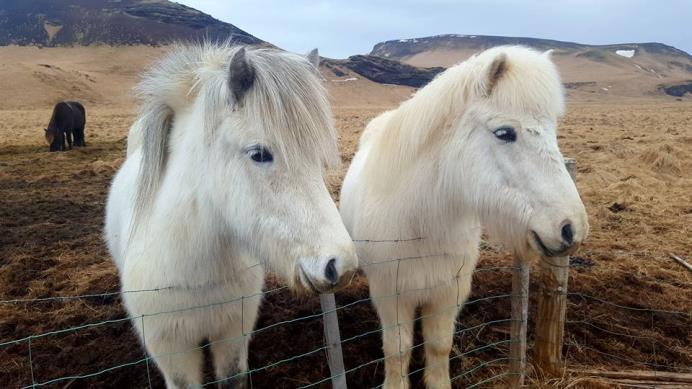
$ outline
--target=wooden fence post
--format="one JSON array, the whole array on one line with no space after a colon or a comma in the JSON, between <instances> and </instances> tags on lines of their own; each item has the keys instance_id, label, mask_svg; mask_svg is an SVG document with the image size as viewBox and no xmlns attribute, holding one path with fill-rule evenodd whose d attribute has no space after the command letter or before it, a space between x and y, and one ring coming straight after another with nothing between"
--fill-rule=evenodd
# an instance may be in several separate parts
<instances>
[{"instance_id":1,"label":"wooden fence post","mask_svg":"<svg viewBox=\"0 0 692 389\"><path fill-rule=\"evenodd\" d=\"M510 387L515 388L521 387L524 383L526 368L526 342L528 315L529 273L530 267L529 263L515 254L513 264L511 310L511 324L510 335L511 339L510 348L510 358L509 365L511 377L510 380Z\"/></svg>"},{"instance_id":2,"label":"wooden fence post","mask_svg":"<svg viewBox=\"0 0 692 389\"><path fill-rule=\"evenodd\" d=\"M333 389L346 389L347 387L341 344L337 312L334 294L320 294L320 301L323 314L323 324L325 339L327 345L328 363L330 370L332 385Z\"/></svg>"},{"instance_id":3,"label":"wooden fence post","mask_svg":"<svg viewBox=\"0 0 692 389\"><path fill-rule=\"evenodd\" d=\"M538 316L536 320L535 337L535 364L543 373L551 375L559 375L563 368L562 349L567 301L567 292L569 277L569 257L542 258L539 262L539 271L538 282L540 291L538 295ZM575 159L565 159L565 165L571 177L575 181L576 165Z\"/></svg>"}]
</instances>

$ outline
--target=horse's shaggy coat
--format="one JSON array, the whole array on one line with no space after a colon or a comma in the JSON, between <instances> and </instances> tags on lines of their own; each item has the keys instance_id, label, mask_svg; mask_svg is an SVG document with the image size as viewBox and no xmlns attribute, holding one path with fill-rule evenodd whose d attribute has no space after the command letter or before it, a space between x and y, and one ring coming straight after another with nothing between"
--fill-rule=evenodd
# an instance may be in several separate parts
<instances>
[{"instance_id":1,"label":"horse's shaggy coat","mask_svg":"<svg viewBox=\"0 0 692 389\"><path fill-rule=\"evenodd\" d=\"M324 168L337 162L336 135L325 90L310 62L301 56L276 50L241 48L226 45L178 46L148 73L137 89L143 101L142 109L129 134L127 159L115 177L108 198L105 232L108 246L120 272L124 304L145 347L161 370L170 388L202 384L202 341L209 340L217 379L245 385L248 342L257 316L266 267L283 277L291 287L329 292L349 279L357 264L353 246L323 180ZM125 291L160 288L158 292L130 293Z\"/></svg>"},{"instance_id":2,"label":"horse's shaggy coat","mask_svg":"<svg viewBox=\"0 0 692 389\"><path fill-rule=\"evenodd\" d=\"M408 364L412 343L413 319L417 309L421 309L426 361L425 380L429 387L449 387L448 358L452 344L454 320L470 292L472 275L479 256L478 246L483 228L522 255L549 247L553 250L542 254L564 253L574 249L585 236L588 228L583 206L563 164L556 140L557 121L564 111L563 89L556 69L548 56L520 47L502 47L489 50L447 70L395 110L384 113L371 121L361 137L359 148L345 179L341 194L341 215L354 240L400 240L357 244L359 258L369 281L371 295L382 323L386 373L385 388L408 387Z\"/></svg>"}]
</instances>

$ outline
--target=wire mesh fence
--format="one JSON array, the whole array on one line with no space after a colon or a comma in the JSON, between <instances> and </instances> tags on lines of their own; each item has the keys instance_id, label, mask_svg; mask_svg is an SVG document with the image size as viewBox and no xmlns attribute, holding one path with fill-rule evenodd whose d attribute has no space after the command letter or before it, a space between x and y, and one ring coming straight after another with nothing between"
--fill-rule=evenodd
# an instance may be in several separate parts
<instances>
[{"instance_id":1,"label":"wire mesh fence","mask_svg":"<svg viewBox=\"0 0 692 389\"><path fill-rule=\"evenodd\" d=\"M566 316L564 323L565 334L557 346L561 348L562 359L558 376L575 375L598 378L615 387L620 385L651 388L670 384L676 387L692 386L692 341L689 330L692 326L692 311L665 309L647 305L644 298L649 291L641 290L630 296L620 293L614 293L615 298L609 296L607 292L627 285L616 276L650 283L659 288L669 285L683 286L680 281L655 278L647 275L636 275L617 269L607 269L611 279L602 281L603 295L597 296L579 291L544 291L538 286L536 292L562 295L567 299ZM567 258L566 271L581 268L582 257ZM662 299L656 303L666 306L680 296L660 294ZM553 267L566 267L560 263L543 262ZM533 360L534 366L545 365L545 361ZM534 338L539 339L544 334L536 333ZM684 294L686 288L676 289ZM623 295L627 301L623 302Z\"/></svg>"},{"instance_id":2,"label":"wire mesh fence","mask_svg":"<svg viewBox=\"0 0 692 389\"><path fill-rule=\"evenodd\" d=\"M599 359L620 361L622 367L649 369L654 371L688 373L692 373L692 348L689 329L692 328L692 311L679 311L642 307L625 306L600 298L577 292L572 292L567 294L570 301L569 316L565 323L569 331L564 343L568 360L577 364L586 353L591 361ZM660 334L673 331L676 335L677 341L663 340ZM588 304L593 310L589 316L581 313L580 308ZM612 319L612 310L619 311L626 321ZM661 360L675 362L661 364ZM594 334L600 337L594 340Z\"/></svg>"},{"instance_id":3,"label":"wire mesh fence","mask_svg":"<svg viewBox=\"0 0 692 389\"><path fill-rule=\"evenodd\" d=\"M144 326L142 342L146 342L146 320L158 316L199 311L230 304L242 304L249 299L265 298L288 292L286 285L271 285L265 291L245 296L229 296L225 300L208 304L94 321L87 319L78 324L10 339L0 339L0 353L10 348L22 348L27 358L21 388L68 386L76 382L82 382L81 386L90 386L90 380L107 375L127 375L134 367L146 370L145 385L156 388L155 360L168 356L208 350L215 345L228 345L245 341L246 337L261 338L272 331L288 328L293 332L310 325L320 322L325 314L336 313L341 323L360 320L365 308L369 310L371 328L350 326L339 342L345 351L345 370L337 375L344 375L347 382L352 381L376 387L381 384L381 372L384 361L397 355L384 355L379 347L384 329L373 319L371 304L378 299L397 300L401 295L419 292L423 289L397 289L395 294L342 298L332 311L323 312L313 308L307 312L298 303L289 318L268 322L260 320L255 328L243 325L245 330L241 336L210 341L196 347L158 355L149 355L113 362L96 363L101 355L108 354L110 350L99 349L99 338L116 332L129 331L132 324L138 321ZM646 368L653 371L691 373L689 328L692 328L692 313L688 312L626 305L603 296L594 296L576 291L567 292L568 308L563 353L569 366L586 366L598 358L608 359L610 367L616 359L622 367ZM520 340L510 336L511 323L527 318L512 317L510 304L517 291L512 291L509 281L518 270L515 266L484 266L463 270L472 273L475 279L504 279L498 288L474 286L479 292L467 301L444 307L430 315L444 314L446 310L461 310L454 332L454 347L447 361L451 366L451 383L456 387L505 386L515 374L509 367L516 360L509 353L511 346ZM310 344L299 344L295 348L282 351L250 348L250 353L259 352L269 355L262 364L252 364L247 371L207 380L201 387L213 386L219 383L239 379L247 379L251 387L264 387L252 380L271 369L286 369L287 375L294 371L296 378L291 387L328 387L336 375L327 368L328 343L320 337ZM26 306L63 303L77 300L119 302L112 299L121 294L143 294L170 293L176 290L176 285L146 289L36 298L0 300L0 304L9 304ZM76 338L64 343L73 345L75 359L85 358L95 361L93 369L69 372L69 366L63 367L60 374L55 373L51 353L56 346L54 339ZM639 330L645 321L652 332L647 335L628 330L627 322L603 322L600 315L618 310ZM431 257L449 255L442 253L371 261L367 266L425 260ZM401 369L407 378L420 378L425 368L419 359L414 359L410 370ZM436 340L417 336L411 346L398 352L420 353L425 344ZM656 331L680 332L680 341L676 344L661 340ZM306 376L300 374L301 366L317 363L321 366L319 372ZM440 288L455 284L461 274L457 274L436 286ZM418 326L427 316L421 313L412 320ZM140 344L132 343L122 347L140 348ZM296 343L300 343L302 336L293 334ZM660 361L678 360L673 364ZM354 351L366 348L366 353Z\"/></svg>"},{"instance_id":4,"label":"wire mesh fence","mask_svg":"<svg viewBox=\"0 0 692 389\"><path fill-rule=\"evenodd\" d=\"M0 350L10 347L25 346L28 363L28 377L30 381L25 383L24 388L61 385L79 380L85 380L109 373L126 370L134 366L147 366L147 384L151 385L151 371L156 360L173 354L148 355L96 369L57 376L46 375L42 370L49 361L42 356L38 362L35 349L42 340L86 334L92 336L104 327L141 323L143 330L142 342L146 342L146 320L164 315L174 315L185 312L205 310L230 304L241 304L248 299L265 297L272 294L286 291L287 286L278 286L252 295L244 296L230 296L226 300L203 305L193 306L98 321L87 321L77 325L0 341ZM80 295L45 297L30 299L11 299L0 301L0 304L21 304L25 305L55 303L77 300L95 300L117 296L121 294L154 294L175 292L178 287L169 286L137 290L115 291ZM178 350L172 354L185 353L206 349L218 344L228 344L244 341L247 336L258 337L271 329L318 319L331 312L314 312L285 320L278 321L246 331L242 336L207 342L194 349ZM203 387L234 379L246 377L252 385L252 376L284 364L294 363L311 356L325 354L327 347L324 343L317 347L230 376L207 381ZM354 307L373 303L376 299L397 299L403 295L430 289L448 287L456 282L460 273L432 288L418 288L398 290L392 295L369 296L335 306L334 311L341 315L343 320L348 320L349 312ZM456 349L451 361L490 350L503 352L513 340L506 338L487 343ZM459 339L484 328L506 324L512 321L510 317L488 321L467 327L457 327L454 336ZM506 357L486 360L454 374L453 381L459 381L480 369L507 361ZM376 266L448 255L446 253L396 258L385 258L373 261L368 266ZM366 337L380 336L386 327L346 336L341 341L341 346L349 346ZM349 366L344 375L352 375L369 366L382 364L389 354L363 361L356 366ZM466 301L465 306L511 299L511 291ZM474 273L511 272L512 267L496 266L467 270ZM324 385L333 378L330 373L320 379L297 386L311 387ZM435 339L426 339L411 346L408 351L419 349ZM445 312L435 312L428 315L420 315L414 319L414 324L434 315ZM423 368L416 368L406 373L407 377L421 372ZM458 310L463 301L441 310Z\"/></svg>"}]
</instances>

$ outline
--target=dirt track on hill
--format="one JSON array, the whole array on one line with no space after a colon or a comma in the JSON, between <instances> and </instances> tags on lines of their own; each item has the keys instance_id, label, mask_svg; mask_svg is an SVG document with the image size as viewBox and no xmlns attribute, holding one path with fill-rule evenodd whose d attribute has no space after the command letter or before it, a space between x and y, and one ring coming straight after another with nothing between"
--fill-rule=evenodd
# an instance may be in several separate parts
<instances>
[{"instance_id":1,"label":"dirt track on hill","mask_svg":"<svg viewBox=\"0 0 692 389\"><path fill-rule=\"evenodd\" d=\"M627 369L649 369L638 361L663 365L660 370L679 370L692 367L692 274L668 258L668 252L692 259L692 105L688 102L665 102L654 100L645 104L570 104L569 113L561 125L559 140L564 154L578 160L578 185L590 216L591 236L574 259L570 290L624 306L688 312L687 316L624 311L588 298L570 297L565 351L572 367ZM123 160L126 130L134 117L129 109L88 109L87 148L61 153L48 153L40 132L49 116L49 111L0 111L0 257L0 300L93 294L118 291L118 278L101 239L105 197L112 175ZM0 342L89 323L115 319L119 322L31 340L31 360L36 383L64 376L90 373L139 360L145 356L127 320L117 295L55 302L0 303ZM322 347L322 322L315 318L271 328L256 335L251 345L251 370ZM252 373L253 387L293 387L320 380L329 374L323 350L313 354ZM355 304L339 312L343 339L378 330L378 320L369 302L355 303L368 296L365 279L357 278L351 288L338 295L338 305ZM297 299L284 291L267 295L257 328L319 312L318 298ZM334 194L355 149L360 130L379 110L368 108L336 108L344 167L333 174ZM0 347L0 387L16 387L32 384L27 342ZM146 363L138 363L85 379L67 380L54 387L144 387L148 384ZM466 307L458 320L464 328L510 317L509 299L479 301ZM343 344L347 370L382 357L379 334L374 332ZM508 324L483 325L456 338L454 355L508 338ZM472 300L510 293L510 274L490 271L476 274ZM506 356L506 343L452 361L452 375L481 363ZM381 383L383 364L374 362L347 375L351 387L363 387ZM510 266L510 255L491 244L482 251L481 267ZM460 378L462 387L504 370L492 366ZM415 349L413 370L422 367L422 350ZM163 384L155 368L150 370L156 388ZM617 336L608 332L625 333L639 338ZM414 383L423 378L420 374L413 375ZM530 318L536 310L532 300ZM602 353L614 354L623 360Z\"/></svg>"}]
</instances>

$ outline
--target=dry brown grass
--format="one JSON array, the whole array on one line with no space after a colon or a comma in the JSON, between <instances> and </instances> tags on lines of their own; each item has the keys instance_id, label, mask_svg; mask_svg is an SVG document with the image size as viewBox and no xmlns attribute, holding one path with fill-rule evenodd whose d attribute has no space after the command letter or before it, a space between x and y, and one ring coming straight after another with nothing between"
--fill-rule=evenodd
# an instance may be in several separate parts
<instances>
[{"instance_id":1,"label":"dry brown grass","mask_svg":"<svg viewBox=\"0 0 692 389\"><path fill-rule=\"evenodd\" d=\"M571 290L622 305L692 312L692 275L666 256L669 251L690 259L692 252L690 229L692 217L692 104L652 99L644 103L630 102L602 104L570 103L569 113L562 124L559 140L565 154L578 160L578 185L591 220L592 234L578 255L570 286ZM119 281L101 240L104 199L112 175L123 159L125 135L133 117L131 109L99 105L87 107L87 148L49 154L41 133L50 115L49 109L0 111L0 279L0 300L75 295L115 291ZM565 353L571 365L612 369L647 368L644 362L666 365L672 370L692 367L691 315L672 315L631 312L577 297L570 298ZM61 376L91 372L141 358L143 354L128 322L122 322L32 341L32 361L37 382ZM108 296L71 301L24 304L0 304L0 342L77 325L125 317L118 296ZM250 365L255 368L322 346L321 321L307 320L264 331L253 339ZM331 177L335 197L364 125L384 107L364 108L351 86L349 90L334 98L344 166ZM255 387L290 387L318 380L328 375L323 353L318 354L255 373L252 378ZM319 312L319 305L315 297L297 301L288 292L268 295L258 327ZM31 383L27 344L0 348L0 387L14 387ZM145 364L141 364L76 382L71 387L144 387L147 379ZM376 330L380 323L367 301L340 313L342 336L346 338ZM466 328L509 316L509 300L483 301L465 307L459 321ZM382 356L377 332L344 344L347 369ZM457 353L507 338L508 325L486 325L457 338ZM501 272L477 273L472 299L510 293L510 274ZM534 387L589 388L613 387L599 379L572 376L550 379L533 374L529 384ZM506 356L507 348L504 344L451 362L454 375L483 362ZM356 388L381 382L383 365L375 363L348 375L349 383ZM338 304L351 303L367 296L367 283L358 277L351 288L338 296ZM510 255L490 246L483 251L481 266L509 266ZM383 93L382 107L409 94L410 90L379 90L365 96L369 105ZM480 370L457 381L463 387L504 371L502 365ZM415 350L413 370L422 366L422 354ZM161 385L159 374L152 370L154 384ZM609 334L603 330L641 337L634 338ZM487 384L501 387L504 381Z\"/></svg>"}]
</instances>

